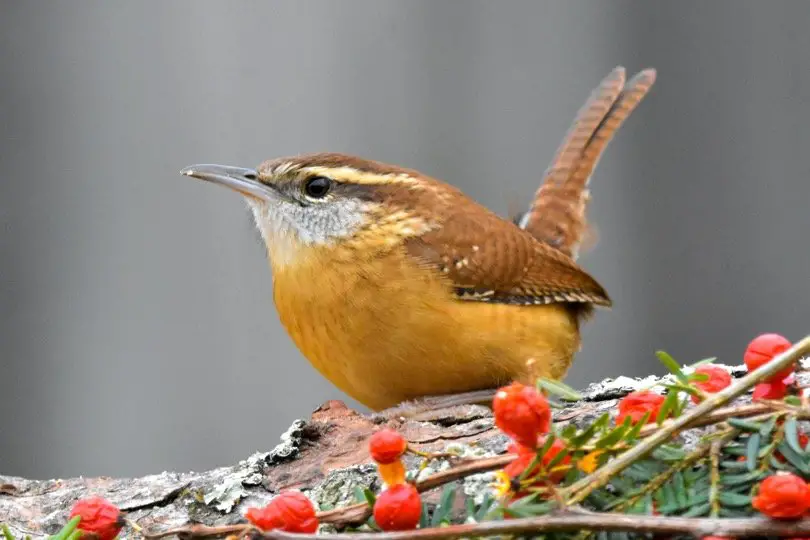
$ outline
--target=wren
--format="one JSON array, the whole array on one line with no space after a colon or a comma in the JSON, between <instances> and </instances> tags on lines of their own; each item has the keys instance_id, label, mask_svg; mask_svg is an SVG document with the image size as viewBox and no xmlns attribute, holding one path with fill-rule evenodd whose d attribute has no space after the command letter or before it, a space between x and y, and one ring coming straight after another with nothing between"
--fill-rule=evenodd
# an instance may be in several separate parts
<instances>
[{"instance_id":1,"label":"wren","mask_svg":"<svg viewBox=\"0 0 810 540\"><path fill-rule=\"evenodd\" d=\"M625 70L618 66L599 84L580 111L547 171L527 212L511 220L500 217L450 185L411 169L335 153L319 153L267 160L255 169L208 164L186 167L181 174L227 186L245 196L267 248L273 279L273 298L283 326L302 353L320 373L348 395L377 412L407 401L488 391L513 380L528 381L537 376L559 379L564 377L580 347L580 326L598 306L612 306L606 290L574 261L589 228L586 218L589 180L606 145L654 84L655 70L643 70L625 84Z\"/></svg>"}]
</instances>

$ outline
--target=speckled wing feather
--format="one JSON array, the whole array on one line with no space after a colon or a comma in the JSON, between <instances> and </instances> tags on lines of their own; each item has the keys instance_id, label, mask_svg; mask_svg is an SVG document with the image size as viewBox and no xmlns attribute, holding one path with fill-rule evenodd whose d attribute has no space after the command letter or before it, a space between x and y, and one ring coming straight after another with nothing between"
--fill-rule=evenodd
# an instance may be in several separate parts
<instances>
[{"instance_id":1,"label":"speckled wing feather","mask_svg":"<svg viewBox=\"0 0 810 540\"><path fill-rule=\"evenodd\" d=\"M589 199L588 182L607 144L654 84L656 73L654 69L646 69L637 74L625 86L625 69L617 66L596 88L578 114L546 173L529 211L521 220L521 226L536 238L575 258L583 238L588 228L586 217L587 204Z\"/></svg>"},{"instance_id":2,"label":"speckled wing feather","mask_svg":"<svg viewBox=\"0 0 810 540\"><path fill-rule=\"evenodd\" d=\"M409 254L423 264L434 268L450 280L454 292L460 299L526 305L557 303L593 304L609 306L611 302L605 290L569 257L555 249L534 239L530 234L483 208L473 212L467 207L475 202L469 201L448 209L443 226L405 243Z\"/></svg>"}]
</instances>

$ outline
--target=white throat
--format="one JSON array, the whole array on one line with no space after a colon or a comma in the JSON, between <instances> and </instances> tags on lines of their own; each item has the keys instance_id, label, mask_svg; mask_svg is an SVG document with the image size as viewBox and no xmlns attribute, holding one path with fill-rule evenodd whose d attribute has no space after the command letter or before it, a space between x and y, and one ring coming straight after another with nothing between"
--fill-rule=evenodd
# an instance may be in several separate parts
<instances>
[{"instance_id":1,"label":"white throat","mask_svg":"<svg viewBox=\"0 0 810 540\"><path fill-rule=\"evenodd\" d=\"M271 203L248 198L248 204L252 211L256 225L269 249L273 265L285 266L294 263L308 247L316 245L328 245L353 234L364 222L364 211L362 202L354 200L342 200L320 205L302 206L298 204L282 201Z\"/></svg>"}]
</instances>

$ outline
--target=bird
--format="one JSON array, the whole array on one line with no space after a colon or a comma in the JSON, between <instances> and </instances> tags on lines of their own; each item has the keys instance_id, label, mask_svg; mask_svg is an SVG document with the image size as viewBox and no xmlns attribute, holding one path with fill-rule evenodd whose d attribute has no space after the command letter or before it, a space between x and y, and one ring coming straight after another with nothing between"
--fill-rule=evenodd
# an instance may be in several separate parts
<instances>
[{"instance_id":1,"label":"bird","mask_svg":"<svg viewBox=\"0 0 810 540\"><path fill-rule=\"evenodd\" d=\"M598 307L610 308L613 304L604 287L575 261L590 227L586 218L590 178L608 142L654 84L657 71L645 68L628 81L623 66L613 69L591 93L553 157L527 210L511 219L501 217L450 184L412 169L335 152L310 153L266 160L255 168L210 164L193 165L180 170L183 175L225 186L244 196L266 248L273 281L273 301L286 332L310 364L339 389L373 411L400 410L404 403L452 404L514 381L533 382L535 378L563 379L581 347L580 327Z\"/></svg>"}]
</instances>

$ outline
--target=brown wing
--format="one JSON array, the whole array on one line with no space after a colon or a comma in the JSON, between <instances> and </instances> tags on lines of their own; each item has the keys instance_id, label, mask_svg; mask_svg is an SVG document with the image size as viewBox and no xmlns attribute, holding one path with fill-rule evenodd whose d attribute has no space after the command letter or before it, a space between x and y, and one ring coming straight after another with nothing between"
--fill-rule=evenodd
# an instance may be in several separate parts
<instances>
[{"instance_id":1,"label":"brown wing","mask_svg":"<svg viewBox=\"0 0 810 540\"><path fill-rule=\"evenodd\" d=\"M580 111L553 160L536 195L530 210L523 220L523 227L536 238L575 258L579 247L588 229L586 214L589 193L587 187L591 176L605 148L616 132L648 92L654 83L657 72L652 69L643 70L632 78L625 86L625 69L617 66L596 88Z\"/></svg>"},{"instance_id":2,"label":"brown wing","mask_svg":"<svg viewBox=\"0 0 810 540\"><path fill-rule=\"evenodd\" d=\"M557 250L536 240L527 232L481 207L472 213L467 206L478 204L465 202L449 209L442 227L407 242L406 247L412 257L446 275L451 282L455 293L460 299L527 305L556 303L588 303L609 306L611 302L605 290L570 258Z\"/></svg>"}]
</instances>

